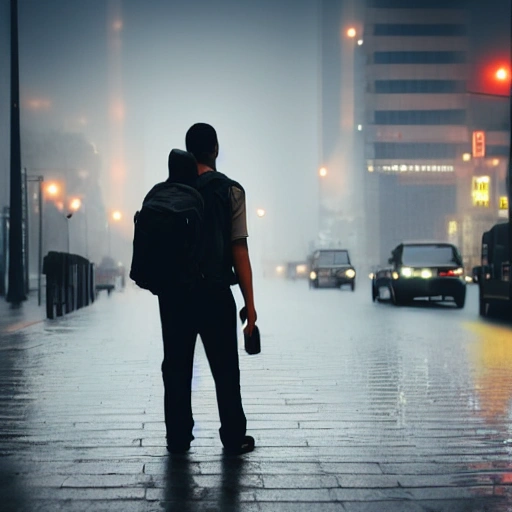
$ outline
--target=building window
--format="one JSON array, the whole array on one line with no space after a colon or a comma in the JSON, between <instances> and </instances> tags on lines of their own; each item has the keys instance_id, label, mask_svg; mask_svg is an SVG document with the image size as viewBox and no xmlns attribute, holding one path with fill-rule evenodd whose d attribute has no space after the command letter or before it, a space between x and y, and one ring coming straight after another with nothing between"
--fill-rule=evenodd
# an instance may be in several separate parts
<instances>
[{"instance_id":1,"label":"building window","mask_svg":"<svg viewBox=\"0 0 512 512\"><path fill-rule=\"evenodd\" d=\"M384 52L374 52L374 64L453 64L466 63L466 52L452 51L388 51Z\"/></svg>"},{"instance_id":2,"label":"building window","mask_svg":"<svg viewBox=\"0 0 512 512\"><path fill-rule=\"evenodd\" d=\"M491 145L486 145L486 156L490 157L497 156L508 156L509 154L509 146Z\"/></svg>"},{"instance_id":3,"label":"building window","mask_svg":"<svg viewBox=\"0 0 512 512\"><path fill-rule=\"evenodd\" d=\"M408 159L413 160L444 159L455 159L458 153L458 148L457 144L443 143L380 143L378 142L374 144L374 159Z\"/></svg>"},{"instance_id":4,"label":"building window","mask_svg":"<svg viewBox=\"0 0 512 512\"><path fill-rule=\"evenodd\" d=\"M390 110L380 111L378 110L374 112L374 123L377 125L464 125L466 122L466 110Z\"/></svg>"},{"instance_id":5,"label":"building window","mask_svg":"<svg viewBox=\"0 0 512 512\"><path fill-rule=\"evenodd\" d=\"M462 93L466 91L466 82L454 80L375 80L375 93L382 94L439 94Z\"/></svg>"},{"instance_id":6,"label":"building window","mask_svg":"<svg viewBox=\"0 0 512 512\"><path fill-rule=\"evenodd\" d=\"M374 36L463 36L467 35L467 30L465 25L457 24L374 24Z\"/></svg>"}]
</instances>

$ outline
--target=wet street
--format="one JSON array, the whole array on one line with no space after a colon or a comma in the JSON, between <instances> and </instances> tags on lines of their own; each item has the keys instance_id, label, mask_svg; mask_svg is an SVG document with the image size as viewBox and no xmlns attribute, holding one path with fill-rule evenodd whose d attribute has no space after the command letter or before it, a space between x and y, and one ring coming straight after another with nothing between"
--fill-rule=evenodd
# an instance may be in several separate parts
<instances>
[{"instance_id":1,"label":"wet street","mask_svg":"<svg viewBox=\"0 0 512 512\"><path fill-rule=\"evenodd\" d=\"M26 326L16 317L0 334L0 511L5 512L145 511L335 512L435 512L512 511L512 327L478 318L477 286L469 286L466 307L418 305L403 308L371 301L370 280L360 277L355 291L330 289L309 290L306 281L256 281L256 302L262 339L262 354L247 356L240 341L241 391L248 420L248 432L256 438L256 451L239 457L223 457L217 430L219 426L213 383L200 342L197 347L193 397L196 438L188 455L170 457L165 448L160 366L162 351L156 299L147 292L131 288L101 297L91 306L56 320L26 321Z\"/></svg>"}]
</instances>

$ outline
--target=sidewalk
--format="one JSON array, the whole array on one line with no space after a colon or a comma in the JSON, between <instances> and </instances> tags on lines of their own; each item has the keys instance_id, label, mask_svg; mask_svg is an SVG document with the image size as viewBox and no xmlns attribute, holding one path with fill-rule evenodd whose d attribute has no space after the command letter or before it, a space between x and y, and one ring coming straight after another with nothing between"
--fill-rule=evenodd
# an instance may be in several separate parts
<instances>
[{"instance_id":1,"label":"sidewalk","mask_svg":"<svg viewBox=\"0 0 512 512\"><path fill-rule=\"evenodd\" d=\"M127 287L126 291L100 295L95 304L57 319L42 321L30 302L24 313L14 312L0 336L0 508L1 512L257 512L510 512L510 452L499 436L477 418L468 421L455 393L449 408L438 405L451 383L433 384L425 405L410 408L418 423L403 424L397 415L396 390L395 367L387 368L381 353L368 345L373 359L361 357L361 340L368 335L365 325L345 337L344 347L324 319L333 317L327 302L346 300L347 306L358 300L357 294L316 294L319 305L313 316L309 303L312 295L301 284L275 288L266 293L273 301L262 302L259 312L265 324L262 354L251 357L240 351L242 390L249 432L256 440L256 451L239 457L224 458L218 434L218 417L213 383L202 347L198 342L193 386L194 442L188 455L172 457L166 453L160 368L162 349L156 298L146 292ZM365 309L376 311L365 296L350 315L365 314ZM370 393L359 383L364 372L369 376ZM323 328L303 333L300 326L313 324ZM422 392L409 395L409 401L423 400ZM424 424L420 415L431 414ZM22 321L32 325L20 329Z\"/></svg>"},{"instance_id":2,"label":"sidewalk","mask_svg":"<svg viewBox=\"0 0 512 512\"><path fill-rule=\"evenodd\" d=\"M43 294L40 307L38 304L38 292L35 290L28 293L28 299L18 306L7 302L5 297L0 297L0 334L14 332L20 330L36 323L43 322L46 316L44 292Z\"/></svg>"}]
</instances>

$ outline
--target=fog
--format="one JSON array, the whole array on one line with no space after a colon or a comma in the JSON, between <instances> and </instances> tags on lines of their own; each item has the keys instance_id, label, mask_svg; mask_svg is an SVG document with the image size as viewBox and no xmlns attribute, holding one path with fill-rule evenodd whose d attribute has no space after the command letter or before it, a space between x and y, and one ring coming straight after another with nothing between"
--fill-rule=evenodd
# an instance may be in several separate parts
<instances>
[{"instance_id":1,"label":"fog","mask_svg":"<svg viewBox=\"0 0 512 512\"><path fill-rule=\"evenodd\" d=\"M373 179L372 151L411 133L412 141L425 143L413 126L397 128L374 119L376 100L384 111L408 108L395 93L367 99L374 86L371 67L374 50L348 42L343 32L354 19L357 31L365 36L364 3L353 0L261 0L257 2L234 0L209 1L205 0L18 0L22 163L28 174L67 182L63 200L80 196L83 206L67 221L64 202L45 213L45 250L70 250L87 256L97 262L108 253L129 265L133 214L152 185L167 178L167 155L172 148L184 148L185 131L195 122L208 122L217 129L220 145L218 169L240 182L246 189L250 247L256 261L303 261L317 241L349 248L364 263L382 263L396 241L413 236L446 238L446 222L466 215L471 192L461 179L483 170L481 164L459 169L460 155L470 150L470 130L477 128L500 132L493 143L500 159L495 193L503 194L508 102L494 98L446 97L427 98L419 110L466 108L464 140L452 141L456 179L442 181L422 175L419 180L400 181L399 175L378 171ZM486 65L509 61L509 6L497 0L486 3L452 1L468 9L468 69L466 90L482 89ZM8 205L9 133L9 0L0 0L0 206ZM443 140L438 128L429 126L435 141ZM121 222L109 221L114 210L122 213ZM321 165L328 169L327 179L318 179ZM441 212L432 223L426 213L436 210ZM35 200L35 184L29 186L29 200ZM256 209L265 209L264 217L257 217ZM413 155L417 164L426 157ZM495 222L489 215L482 222ZM437 155L426 155L433 163Z\"/></svg>"},{"instance_id":2,"label":"fog","mask_svg":"<svg viewBox=\"0 0 512 512\"><path fill-rule=\"evenodd\" d=\"M185 131L195 122L208 122L217 129L220 146L218 169L242 183L247 193L248 219L253 249L271 251L273 258L303 259L317 230L318 106L318 6L315 0L240 2L236 0L171 2L164 0L89 0L85 2L62 0L19 0L19 17L22 153L30 175L53 167L65 171L79 167L70 154L61 159L32 159L33 149L26 146L36 133L77 133L94 146L100 161L98 177L105 210L118 209L124 213L122 223L116 227L128 240L132 233L132 218L149 187L167 177L167 156L172 147L184 148ZM3 109L7 112L8 84L2 80ZM267 214L262 221L254 214L257 208L264 208ZM8 168L7 151L2 147L2 167ZM8 27L2 22L2 41L8 41ZM2 0L2 9L8 19L9 2ZM3 51L2 69L6 68L8 57Z\"/></svg>"}]
</instances>

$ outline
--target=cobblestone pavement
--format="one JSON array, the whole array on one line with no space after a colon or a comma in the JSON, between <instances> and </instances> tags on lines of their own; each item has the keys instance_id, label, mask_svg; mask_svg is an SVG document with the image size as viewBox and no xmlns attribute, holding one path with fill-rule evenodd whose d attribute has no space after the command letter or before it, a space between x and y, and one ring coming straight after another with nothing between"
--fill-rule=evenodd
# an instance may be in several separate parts
<instances>
[{"instance_id":1,"label":"cobblestone pavement","mask_svg":"<svg viewBox=\"0 0 512 512\"><path fill-rule=\"evenodd\" d=\"M108 297L102 294L93 305L53 321L21 315L21 319L4 307L0 336L0 511L5 512L116 512L177 511L303 512L417 512L501 512L512 510L511 412L512 380L512 329L503 325L478 320L475 288L470 288L466 308L419 306L399 308L370 302L370 283L360 279L356 293L343 290L308 290L305 282L265 281L257 284L257 302L263 349L259 356L248 356L240 349L243 396L249 431L256 439L256 451L239 457L223 457L217 430L219 425L212 379L200 342L197 350L193 397L196 438L188 455L171 457L165 451L160 365L162 350L156 300L149 293L131 288Z\"/></svg>"}]
</instances>

